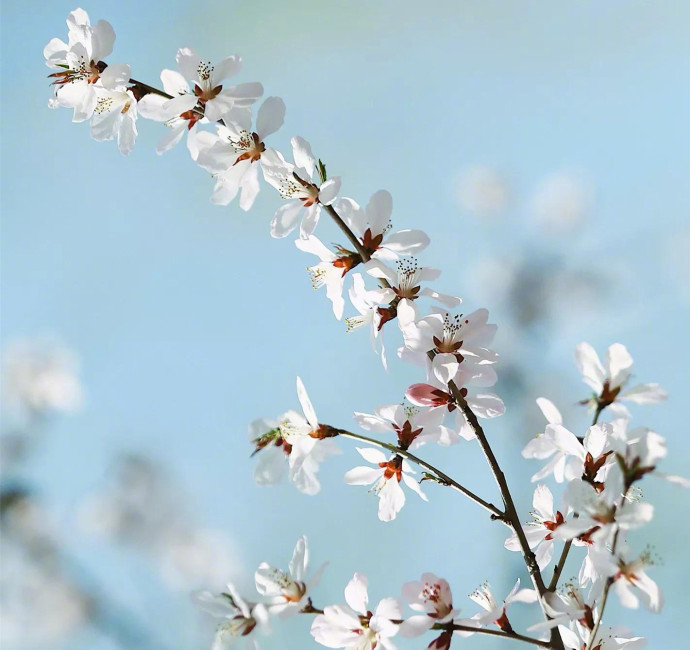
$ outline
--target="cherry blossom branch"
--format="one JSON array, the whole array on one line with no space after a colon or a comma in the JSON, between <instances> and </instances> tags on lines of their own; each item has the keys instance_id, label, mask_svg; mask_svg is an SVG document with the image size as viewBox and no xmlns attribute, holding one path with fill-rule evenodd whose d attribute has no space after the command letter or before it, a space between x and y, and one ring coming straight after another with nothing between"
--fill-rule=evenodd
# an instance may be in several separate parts
<instances>
[{"instance_id":1,"label":"cherry blossom branch","mask_svg":"<svg viewBox=\"0 0 690 650\"><path fill-rule=\"evenodd\" d=\"M499 489L505 506L505 513L472 494L471 498L488 509L494 508L499 516L494 517L511 526L516 533L525 562L533 584L538 593L540 605L545 617L549 619L544 602L544 595L547 590L534 554L529 547L523 528L516 509L505 477L479 422L455 383L451 381L448 385L451 392L473 431L486 458ZM353 244L364 262L369 261L370 257L361 245L354 234L332 206L323 206L335 222ZM564 650L563 642L556 627L551 632L551 647L557 650ZM392 445L371 440L361 436L360 439L372 442L397 453L398 449ZM421 464L415 456L414 462ZM466 489L462 487L461 491L466 494ZM459 489L462 486L450 484Z\"/></svg>"},{"instance_id":2,"label":"cherry blossom branch","mask_svg":"<svg viewBox=\"0 0 690 650\"><path fill-rule=\"evenodd\" d=\"M327 212L345 235L351 243L365 264L370 260L370 255L352 231L347 225L332 205L322 205L323 209Z\"/></svg>"},{"instance_id":3,"label":"cherry blossom branch","mask_svg":"<svg viewBox=\"0 0 690 650\"><path fill-rule=\"evenodd\" d=\"M145 91L142 95L151 93L156 94L168 99L172 99L174 97L168 94L163 91L156 88L145 83L132 78L130 78L129 83L134 85L138 88Z\"/></svg>"},{"instance_id":4,"label":"cherry blossom branch","mask_svg":"<svg viewBox=\"0 0 690 650\"><path fill-rule=\"evenodd\" d=\"M489 465L495 480L499 488L504 505L506 518L516 534L528 572L539 597L539 602L545 617L549 618L544 601L544 596L547 590L535 556L530 548L515 506L507 481L482 428L476 416L467 403L465 398L454 382L450 381L448 385L453 396L476 437ZM563 641L556 627L551 632L551 640L550 645L556 650L564 650Z\"/></svg>"},{"instance_id":5,"label":"cherry blossom branch","mask_svg":"<svg viewBox=\"0 0 690 650\"><path fill-rule=\"evenodd\" d=\"M469 632L513 640L520 641L541 647L550 648L551 646L550 642L512 632L506 632L502 630L497 630L473 627L473 626L452 622L448 623L436 623L429 630L452 631L462 631ZM305 614L314 614L323 615L325 610L314 607L310 599L309 603L299 612ZM405 621L401 619L392 619L391 623L399 625ZM368 622L368 617L360 616L360 621L364 623Z\"/></svg>"},{"instance_id":6,"label":"cherry blossom branch","mask_svg":"<svg viewBox=\"0 0 690 650\"><path fill-rule=\"evenodd\" d=\"M363 441L388 450L402 456L433 473L439 479L440 483L454 488L491 513L491 518L495 520L499 520L509 526L505 513L491 503L486 501L468 489L463 486L440 470L406 450L389 443L382 442L372 438L341 429L335 429L340 435L354 439Z\"/></svg>"}]
</instances>

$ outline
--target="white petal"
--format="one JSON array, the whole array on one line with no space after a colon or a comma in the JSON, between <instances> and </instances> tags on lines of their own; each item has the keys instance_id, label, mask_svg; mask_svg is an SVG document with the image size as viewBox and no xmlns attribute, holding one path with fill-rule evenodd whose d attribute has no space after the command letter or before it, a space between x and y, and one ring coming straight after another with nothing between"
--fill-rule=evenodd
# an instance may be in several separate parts
<instances>
[{"instance_id":1,"label":"white petal","mask_svg":"<svg viewBox=\"0 0 690 650\"><path fill-rule=\"evenodd\" d=\"M373 464L378 465L383 462L387 462L388 458L383 452L378 449L371 447L362 448L356 447L358 453L368 462Z\"/></svg>"},{"instance_id":2,"label":"white petal","mask_svg":"<svg viewBox=\"0 0 690 650\"><path fill-rule=\"evenodd\" d=\"M610 383L611 389L623 385L629 376L633 364L633 360L625 346L619 343L614 343L608 348L605 360L605 364L609 372Z\"/></svg>"},{"instance_id":3,"label":"white petal","mask_svg":"<svg viewBox=\"0 0 690 650\"><path fill-rule=\"evenodd\" d=\"M316 163L314 156L313 156L310 144L304 139L298 136L296 136L291 139L291 143L293 148L293 157L295 164L299 168L304 169L308 174L311 179L313 175Z\"/></svg>"},{"instance_id":4,"label":"white petal","mask_svg":"<svg viewBox=\"0 0 690 650\"><path fill-rule=\"evenodd\" d=\"M409 488L413 491L425 501L428 501L428 497L425 495L417 481L413 478L404 473L403 474L403 480L407 486Z\"/></svg>"},{"instance_id":5,"label":"white petal","mask_svg":"<svg viewBox=\"0 0 690 650\"><path fill-rule=\"evenodd\" d=\"M269 135L275 132L283 125L286 109L284 101L278 97L268 97L263 103L258 111L256 125L257 133L262 140Z\"/></svg>"},{"instance_id":6,"label":"white petal","mask_svg":"<svg viewBox=\"0 0 690 650\"><path fill-rule=\"evenodd\" d=\"M330 178L322 184L319 190L319 200L322 204L327 205L331 203L336 198L341 186L341 178L337 176Z\"/></svg>"},{"instance_id":7,"label":"white petal","mask_svg":"<svg viewBox=\"0 0 690 650\"><path fill-rule=\"evenodd\" d=\"M415 255L425 249L430 242L429 237L422 230L416 230L406 229L394 233L389 236L383 241L382 246L399 254Z\"/></svg>"},{"instance_id":8,"label":"white petal","mask_svg":"<svg viewBox=\"0 0 690 650\"><path fill-rule=\"evenodd\" d=\"M402 508L405 502L405 494L398 482L394 477L386 481L379 493L379 501L378 516L380 520L385 522L392 521L397 515Z\"/></svg>"},{"instance_id":9,"label":"white petal","mask_svg":"<svg viewBox=\"0 0 690 650\"><path fill-rule=\"evenodd\" d=\"M601 392L606 375L596 352L589 343L583 342L576 346L575 353L575 362L583 376L584 381L597 393Z\"/></svg>"},{"instance_id":10,"label":"white petal","mask_svg":"<svg viewBox=\"0 0 690 650\"><path fill-rule=\"evenodd\" d=\"M195 82L199 81L198 76L198 68L201 60L198 54L190 48L180 48L177 53L176 58L180 72L187 79Z\"/></svg>"},{"instance_id":11,"label":"white petal","mask_svg":"<svg viewBox=\"0 0 690 650\"><path fill-rule=\"evenodd\" d=\"M307 207L304 214L300 228L300 237L303 239L307 238L312 235L315 230L319 220L321 209L319 204L314 204L314 205Z\"/></svg>"},{"instance_id":12,"label":"white petal","mask_svg":"<svg viewBox=\"0 0 690 650\"><path fill-rule=\"evenodd\" d=\"M366 466L358 466L345 473L344 478L345 483L352 485L368 485L379 479L382 473L380 469Z\"/></svg>"},{"instance_id":13,"label":"white petal","mask_svg":"<svg viewBox=\"0 0 690 650\"><path fill-rule=\"evenodd\" d=\"M620 394L619 398L639 404L654 404L665 400L668 396L667 392L657 383L647 383L636 385L625 391Z\"/></svg>"},{"instance_id":14,"label":"white petal","mask_svg":"<svg viewBox=\"0 0 690 650\"><path fill-rule=\"evenodd\" d=\"M348 605L357 612L362 614L366 614L368 607L368 595L367 591L368 583L367 577L360 573L355 573L353 577L348 583L345 589L345 598Z\"/></svg>"},{"instance_id":15,"label":"white petal","mask_svg":"<svg viewBox=\"0 0 690 650\"><path fill-rule=\"evenodd\" d=\"M240 208L246 211L250 210L259 192L258 171L257 165L250 163L246 171L243 175L240 183L241 193L239 203Z\"/></svg>"},{"instance_id":16,"label":"white petal","mask_svg":"<svg viewBox=\"0 0 690 650\"><path fill-rule=\"evenodd\" d=\"M301 212L303 208L302 204L298 201L289 201L277 210L271 222L270 229L271 236L275 238L281 238L286 236L292 232L296 226Z\"/></svg>"},{"instance_id":17,"label":"white petal","mask_svg":"<svg viewBox=\"0 0 690 650\"><path fill-rule=\"evenodd\" d=\"M160 76L165 92L174 97L178 95L186 95L190 94L189 84L183 75L176 71L168 69L163 69Z\"/></svg>"},{"instance_id":18,"label":"white petal","mask_svg":"<svg viewBox=\"0 0 690 650\"><path fill-rule=\"evenodd\" d=\"M301 536L294 549L292 558L289 564L289 568L290 574L295 581L304 581L309 560L309 554L306 536Z\"/></svg>"},{"instance_id":19,"label":"white petal","mask_svg":"<svg viewBox=\"0 0 690 650\"><path fill-rule=\"evenodd\" d=\"M219 62L215 64L212 74L213 83L217 85L226 78L236 75L240 71L242 63L241 57L237 56L230 56L223 59Z\"/></svg>"},{"instance_id":20,"label":"white petal","mask_svg":"<svg viewBox=\"0 0 690 650\"><path fill-rule=\"evenodd\" d=\"M298 376L296 382L298 398L302 407L305 416L313 430L317 429L319 425L315 411L302 381Z\"/></svg>"},{"instance_id":21,"label":"white petal","mask_svg":"<svg viewBox=\"0 0 690 650\"><path fill-rule=\"evenodd\" d=\"M562 424L562 417L560 412L552 402L545 398L541 397L536 400L537 404L549 424Z\"/></svg>"}]
</instances>

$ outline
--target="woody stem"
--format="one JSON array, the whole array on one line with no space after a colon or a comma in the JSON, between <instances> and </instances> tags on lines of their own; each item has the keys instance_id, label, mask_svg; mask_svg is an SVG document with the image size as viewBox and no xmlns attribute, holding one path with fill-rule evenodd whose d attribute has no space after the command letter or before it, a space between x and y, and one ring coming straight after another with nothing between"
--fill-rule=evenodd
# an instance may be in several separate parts
<instances>
[{"instance_id":1,"label":"woody stem","mask_svg":"<svg viewBox=\"0 0 690 650\"><path fill-rule=\"evenodd\" d=\"M337 429L338 433L343 436L358 440L363 441L388 450L409 460L433 473L441 483L454 488L491 513L492 518L506 522L506 515L492 503L486 501L432 465L409 452L391 444L345 430Z\"/></svg>"},{"instance_id":2,"label":"woody stem","mask_svg":"<svg viewBox=\"0 0 690 650\"><path fill-rule=\"evenodd\" d=\"M504 503L506 519L516 534L524 560L533 584L539 596L539 602L545 617L549 618L544 603L544 596L547 590L534 554L531 550L528 543L505 477L482 428L476 416L455 383L451 381L448 385L451 393L476 437L493 475ZM564 650L563 642L557 629L555 627L551 632L550 646L555 650Z\"/></svg>"}]
</instances>

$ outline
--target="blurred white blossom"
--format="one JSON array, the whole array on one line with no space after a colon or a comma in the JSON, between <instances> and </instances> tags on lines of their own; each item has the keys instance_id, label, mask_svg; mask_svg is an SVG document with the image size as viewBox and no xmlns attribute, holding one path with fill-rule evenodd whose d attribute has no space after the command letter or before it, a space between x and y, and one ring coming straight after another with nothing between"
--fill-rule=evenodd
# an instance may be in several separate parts
<instances>
[{"instance_id":1,"label":"blurred white blossom","mask_svg":"<svg viewBox=\"0 0 690 650\"><path fill-rule=\"evenodd\" d=\"M510 189L504 176L497 170L487 166L475 165L463 169L456 175L455 190L456 198L461 208L477 217L493 217L507 208L510 198Z\"/></svg>"},{"instance_id":2,"label":"blurred white blossom","mask_svg":"<svg viewBox=\"0 0 690 650\"><path fill-rule=\"evenodd\" d=\"M78 376L78 363L74 354L69 350L47 340L26 338L14 340L7 345L4 356L2 374L4 395L7 407L13 414L21 418L30 419L34 416L42 416L51 411L75 412L83 405L83 389Z\"/></svg>"}]
</instances>

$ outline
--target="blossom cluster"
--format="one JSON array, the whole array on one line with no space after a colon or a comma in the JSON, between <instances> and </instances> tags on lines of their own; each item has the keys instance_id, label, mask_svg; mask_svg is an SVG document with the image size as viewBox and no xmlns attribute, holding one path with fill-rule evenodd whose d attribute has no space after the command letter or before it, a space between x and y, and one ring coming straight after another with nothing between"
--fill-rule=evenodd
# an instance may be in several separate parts
<instances>
[{"instance_id":1,"label":"blossom cluster","mask_svg":"<svg viewBox=\"0 0 690 650\"><path fill-rule=\"evenodd\" d=\"M534 524L523 528L504 478L477 418L494 418L505 413L502 399L490 390L497 381L497 354L491 347L496 330L483 307L464 314L456 311L462 300L432 287L441 271L421 264L416 257L430 245L429 235L418 229L392 230L393 201L386 189L375 192L364 206L342 192L342 177L332 176L302 136L291 137L289 156L276 149L273 137L285 122L285 102L270 96L253 112L264 91L259 82L226 86L225 79L240 72L241 58L233 55L213 65L187 46L177 50L177 70L161 71L162 91L131 78L129 65L105 63L114 43L114 30L103 20L92 27L84 10L75 10L68 18L68 44L53 38L44 51L56 88L50 105L72 107L74 121L91 120L92 137L102 140L116 139L123 154L132 150L138 116L161 122L169 129L156 148L161 154L185 137L191 159L215 178L211 201L225 206L237 198L241 209L250 210L263 183L276 190L283 201L270 222L270 235L282 239L296 232L295 247L319 260L308 269L314 289L324 288L337 320L344 318L347 330L367 329L373 347L386 369L389 364L383 336L394 337L397 358L420 368L420 381L409 386L401 403L380 405L373 413L354 412L359 428L386 436L382 440L320 422L301 379L296 382L302 413L290 409L274 420L256 420L248 432L258 460L253 473L257 484L276 485L285 474L305 495L319 492L319 464L340 451L335 440L344 436L366 444L356 449L367 465L355 466L343 477L349 485L367 485L378 500L378 518L384 522L394 520L407 500L403 485L426 501L411 464L427 469L422 478L460 490L513 530L505 548L522 553L534 588L519 590L519 583L499 605L486 585L470 596L484 611L467 619L457 619L448 582L429 573L403 587L403 595L416 614L405 620L399 600L388 597L369 610L366 578L357 572L344 590L347 604L314 608L309 594L321 573L306 581L308 558L306 539L299 540L288 572L261 564L255 576L259 602L246 601L232 585L218 597L204 591L197 600L226 620L217 632L214 648L222 648L240 636L253 640L253 631L268 628L271 615L316 614L311 630L316 641L332 648L391 649L394 635L416 636L432 629L438 634L428 647L447 649L454 635L470 635L495 625L493 633L547 647L598 650L640 647L644 640L621 629L602 626L602 615L610 591L618 595L623 606L661 610L662 592L645 571L652 561L652 551L635 552L626 545L626 533L650 522L654 507L642 500L638 485L648 475L662 476L655 469L666 454L665 440L653 430L630 426L631 415L621 402L657 403L666 397L657 383L627 387L633 360L621 343L610 346L603 364L588 343L576 347L576 362L593 393L581 403L593 407L593 424L581 437L565 428L558 408L544 397L537 401L548 422L544 432L525 447L523 456L549 461L532 479L566 483L561 505L556 506L549 486L539 482L534 494ZM500 489L504 509L494 506L414 455L425 443L446 446L477 440ZM527 630L539 636L529 637L516 633L505 611L513 601L540 604L543 619ZM576 580L558 592L557 586L572 546L586 551ZM332 219L348 241L329 248L316 234L323 215ZM550 584L542 575L555 556L556 542L563 546ZM675 483L688 484L684 478L664 476Z\"/></svg>"}]
</instances>

